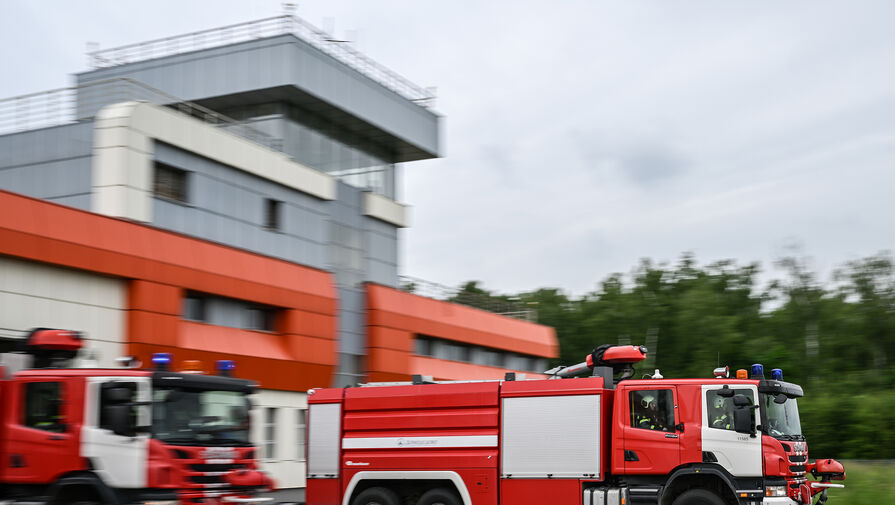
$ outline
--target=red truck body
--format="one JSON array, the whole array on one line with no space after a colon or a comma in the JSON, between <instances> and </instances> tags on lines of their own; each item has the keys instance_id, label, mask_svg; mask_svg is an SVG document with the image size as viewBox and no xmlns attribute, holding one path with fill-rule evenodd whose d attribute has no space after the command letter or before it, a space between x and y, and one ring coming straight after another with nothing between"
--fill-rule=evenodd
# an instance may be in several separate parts
<instances>
[{"instance_id":1,"label":"red truck body","mask_svg":"<svg viewBox=\"0 0 895 505\"><path fill-rule=\"evenodd\" d=\"M614 381L612 372L600 376L562 380L518 380L398 385L372 385L356 388L315 390L310 397L307 505L397 505L390 502L451 505L558 504L598 504L725 505L730 503L793 505L809 502L825 488L812 488L805 475L816 466L807 460L807 446L800 433L791 433L798 422L795 397L802 392L795 385L762 379L651 379ZM734 395L758 399L758 406L743 408L737 428L732 420ZM778 425L778 416L796 416L787 426ZM776 393L792 396L782 403L772 403ZM826 478L845 476L841 470L828 472Z\"/></svg>"},{"instance_id":2,"label":"red truck body","mask_svg":"<svg viewBox=\"0 0 895 505\"><path fill-rule=\"evenodd\" d=\"M257 491L268 488L272 483L257 470L255 449L248 441L248 407L247 395L256 388L252 382L230 377L171 372L167 370L62 368L54 366L73 356L81 345L76 333L40 329L32 333L19 356L31 354L40 368L12 372L5 366L0 366L0 483L0 496L3 500L58 503L152 503L157 505L183 503L218 503L224 499L247 503L266 501L255 497ZM240 425L225 423L239 419ZM228 437L219 436L226 428Z\"/></svg>"}]
</instances>

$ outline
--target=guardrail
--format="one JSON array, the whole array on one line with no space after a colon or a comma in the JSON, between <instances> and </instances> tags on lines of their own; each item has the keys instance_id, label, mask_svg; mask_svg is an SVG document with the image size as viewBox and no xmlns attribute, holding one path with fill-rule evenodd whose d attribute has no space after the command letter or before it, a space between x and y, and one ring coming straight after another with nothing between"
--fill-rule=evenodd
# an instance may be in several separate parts
<instances>
[{"instance_id":1,"label":"guardrail","mask_svg":"<svg viewBox=\"0 0 895 505\"><path fill-rule=\"evenodd\" d=\"M400 95L424 107L434 106L435 94L431 88L423 88L368 57L351 46L349 42L335 39L327 32L292 14L288 14L263 19L111 48L87 52L93 68L103 68L168 56L262 38L286 34L292 34L316 48Z\"/></svg>"},{"instance_id":2,"label":"guardrail","mask_svg":"<svg viewBox=\"0 0 895 505\"><path fill-rule=\"evenodd\" d=\"M39 92L0 100L0 135L22 131L62 125L92 119L105 105L130 101L144 101L167 106L200 120L223 128L232 133L275 150L281 151L282 140L200 105L186 101L133 79L122 77L89 82L78 86Z\"/></svg>"},{"instance_id":3,"label":"guardrail","mask_svg":"<svg viewBox=\"0 0 895 505\"><path fill-rule=\"evenodd\" d=\"M399 288L404 291L425 297L473 307L500 315L530 322L537 322L537 310L517 302L498 297L463 290L459 288L451 287L430 281L410 276L399 276Z\"/></svg>"}]
</instances>

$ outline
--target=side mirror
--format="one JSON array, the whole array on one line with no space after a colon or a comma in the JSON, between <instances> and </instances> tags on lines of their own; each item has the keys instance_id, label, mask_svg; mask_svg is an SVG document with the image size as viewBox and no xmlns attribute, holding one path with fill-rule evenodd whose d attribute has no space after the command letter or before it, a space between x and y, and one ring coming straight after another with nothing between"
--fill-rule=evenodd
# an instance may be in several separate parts
<instances>
[{"instance_id":1,"label":"side mirror","mask_svg":"<svg viewBox=\"0 0 895 505\"><path fill-rule=\"evenodd\" d=\"M105 406L105 413L110 427L113 433L121 436L132 437L136 436L136 428L132 423L132 411L130 406L125 404L114 404Z\"/></svg>"},{"instance_id":2,"label":"side mirror","mask_svg":"<svg viewBox=\"0 0 895 505\"><path fill-rule=\"evenodd\" d=\"M758 407L753 405L750 399L744 395L740 394L736 394L733 398L733 402L735 407L733 414L734 428L734 432L748 434L752 437L756 437L756 428L754 419L753 410Z\"/></svg>"}]
</instances>

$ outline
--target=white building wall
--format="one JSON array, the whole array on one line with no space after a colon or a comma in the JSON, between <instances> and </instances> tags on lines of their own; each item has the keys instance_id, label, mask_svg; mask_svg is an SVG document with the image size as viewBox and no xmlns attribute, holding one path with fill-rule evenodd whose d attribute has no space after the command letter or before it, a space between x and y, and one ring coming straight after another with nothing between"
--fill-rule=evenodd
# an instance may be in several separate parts
<instances>
[{"instance_id":1,"label":"white building wall","mask_svg":"<svg viewBox=\"0 0 895 505\"><path fill-rule=\"evenodd\" d=\"M267 472L275 481L278 489L305 487L306 459L303 443L299 441L298 410L307 410L307 394L303 392L295 392L268 390L261 390L251 398L254 406L252 412L252 441L256 447L261 469ZM273 408L275 413L274 453L272 458L265 454L265 449L268 408Z\"/></svg>"},{"instance_id":2,"label":"white building wall","mask_svg":"<svg viewBox=\"0 0 895 505\"><path fill-rule=\"evenodd\" d=\"M114 359L124 354L126 319L127 287L126 281L70 269L61 268L41 263L0 256L0 336L24 337L32 328L43 327L82 331L86 335L85 349L80 355L81 359L92 356L102 367L116 367Z\"/></svg>"}]
</instances>

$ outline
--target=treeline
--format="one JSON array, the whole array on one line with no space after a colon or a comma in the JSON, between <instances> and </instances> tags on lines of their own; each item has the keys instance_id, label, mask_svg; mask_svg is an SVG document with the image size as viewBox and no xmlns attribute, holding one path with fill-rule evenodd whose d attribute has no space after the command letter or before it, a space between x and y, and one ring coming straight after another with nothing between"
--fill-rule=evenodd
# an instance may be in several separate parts
<instances>
[{"instance_id":1,"label":"treeline","mask_svg":"<svg viewBox=\"0 0 895 505\"><path fill-rule=\"evenodd\" d=\"M469 304L482 297L511 301L536 309L539 323L555 327L560 343L560 357L555 363L570 364L581 362L594 347L602 343L646 345L651 353L647 361L639 366L638 375L660 369L664 377L711 377L714 367L728 365L732 371L762 362L766 370L782 368L785 380L801 384L807 396L799 401L803 429L814 456L868 459L895 459L895 434L890 417L895 415L895 284L892 259L887 253L844 264L824 283L797 258L779 260L774 271L762 274L758 264L740 265L730 260L700 266L691 255L684 255L676 265L657 264L644 259L629 275L614 274L602 281L597 291L575 298L558 289L545 289L513 295L494 295L473 282L467 283L456 297Z\"/></svg>"}]
</instances>

